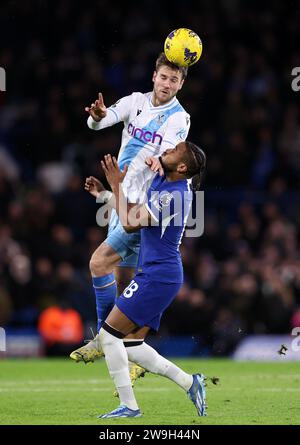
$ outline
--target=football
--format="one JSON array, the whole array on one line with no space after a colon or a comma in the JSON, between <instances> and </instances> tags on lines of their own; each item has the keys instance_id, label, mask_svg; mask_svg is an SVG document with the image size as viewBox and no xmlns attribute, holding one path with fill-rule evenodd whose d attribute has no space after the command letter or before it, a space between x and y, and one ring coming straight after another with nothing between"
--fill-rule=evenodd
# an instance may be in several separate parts
<instances>
[{"instance_id":1,"label":"football","mask_svg":"<svg viewBox=\"0 0 300 445\"><path fill-rule=\"evenodd\" d=\"M202 51L202 43L200 37L193 31L189 29L185 28L180 28L171 32L166 39L164 45L164 51L166 56L169 61L177 65L187 67L194 65L199 59L201 55Z\"/></svg>"}]
</instances>

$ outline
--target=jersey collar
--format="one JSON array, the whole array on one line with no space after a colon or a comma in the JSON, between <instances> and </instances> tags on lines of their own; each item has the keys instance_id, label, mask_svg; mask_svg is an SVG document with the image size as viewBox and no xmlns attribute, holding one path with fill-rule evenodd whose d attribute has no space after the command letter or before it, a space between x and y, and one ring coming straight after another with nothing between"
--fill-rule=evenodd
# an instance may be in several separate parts
<instances>
[{"instance_id":1,"label":"jersey collar","mask_svg":"<svg viewBox=\"0 0 300 445\"><path fill-rule=\"evenodd\" d=\"M153 111L164 111L172 107L179 102L178 101L175 95L168 103L161 106L157 106L155 107L152 102L152 96L153 92L149 92L148 95L150 110Z\"/></svg>"}]
</instances>

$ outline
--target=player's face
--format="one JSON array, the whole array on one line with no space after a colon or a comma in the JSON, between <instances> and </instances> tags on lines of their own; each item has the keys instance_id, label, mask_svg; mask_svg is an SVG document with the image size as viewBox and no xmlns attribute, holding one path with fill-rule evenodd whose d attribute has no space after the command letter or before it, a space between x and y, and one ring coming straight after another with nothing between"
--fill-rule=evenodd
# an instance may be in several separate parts
<instances>
[{"instance_id":1,"label":"player's face","mask_svg":"<svg viewBox=\"0 0 300 445\"><path fill-rule=\"evenodd\" d=\"M176 147L165 150L163 154L162 154L160 158L165 172L168 172L177 171L179 166L181 166L185 165L184 162L185 157L187 148L184 142L182 142L178 144L177 143Z\"/></svg>"},{"instance_id":2,"label":"player's face","mask_svg":"<svg viewBox=\"0 0 300 445\"><path fill-rule=\"evenodd\" d=\"M174 69L164 65L159 68L159 70L154 72L152 80L154 84L154 98L158 105L166 103L170 101L177 93L182 87L184 80L180 71Z\"/></svg>"}]
</instances>

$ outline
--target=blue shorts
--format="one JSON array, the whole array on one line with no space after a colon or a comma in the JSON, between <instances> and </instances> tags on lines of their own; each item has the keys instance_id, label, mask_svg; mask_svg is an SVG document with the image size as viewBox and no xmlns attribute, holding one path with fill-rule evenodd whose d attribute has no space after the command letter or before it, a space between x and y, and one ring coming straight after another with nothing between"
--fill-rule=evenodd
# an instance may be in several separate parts
<instances>
[{"instance_id":1,"label":"blue shorts","mask_svg":"<svg viewBox=\"0 0 300 445\"><path fill-rule=\"evenodd\" d=\"M182 284L183 283L166 283L153 280L151 276L143 273L137 273L129 285L115 302L116 306L132 321L139 327L147 326L157 331L158 331L162 314L175 298Z\"/></svg>"},{"instance_id":2,"label":"blue shorts","mask_svg":"<svg viewBox=\"0 0 300 445\"><path fill-rule=\"evenodd\" d=\"M105 242L111 246L113 250L117 252L122 259L118 266L129 267L137 267L140 245L140 232L126 233L121 223L115 210L112 210L111 218L109 225L108 235Z\"/></svg>"}]
</instances>

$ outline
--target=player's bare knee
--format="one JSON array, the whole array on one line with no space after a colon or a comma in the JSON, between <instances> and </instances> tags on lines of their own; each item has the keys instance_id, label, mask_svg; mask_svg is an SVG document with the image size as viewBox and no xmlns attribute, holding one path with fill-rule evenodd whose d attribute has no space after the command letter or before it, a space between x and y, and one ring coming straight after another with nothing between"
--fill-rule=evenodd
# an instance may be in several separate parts
<instances>
[{"instance_id":1,"label":"player's bare knee","mask_svg":"<svg viewBox=\"0 0 300 445\"><path fill-rule=\"evenodd\" d=\"M91 258L89 266L90 266L90 270L92 275L97 277L106 275L112 273L116 265L120 260L119 256L109 245L104 242L96 249Z\"/></svg>"},{"instance_id":2,"label":"player's bare knee","mask_svg":"<svg viewBox=\"0 0 300 445\"><path fill-rule=\"evenodd\" d=\"M107 256L102 254L101 251L97 251L95 252L94 252L90 260L89 266L90 268L91 274L94 276L103 276L108 274L112 272L113 269L109 261Z\"/></svg>"},{"instance_id":3,"label":"player's bare knee","mask_svg":"<svg viewBox=\"0 0 300 445\"><path fill-rule=\"evenodd\" d=\"M108 273L107 270L105 263L106 262L102 260L101 256L93 254L90 261L89 265L90 271L93 276L103 276L107 274Z\"/></svg>"}]
</instances>

